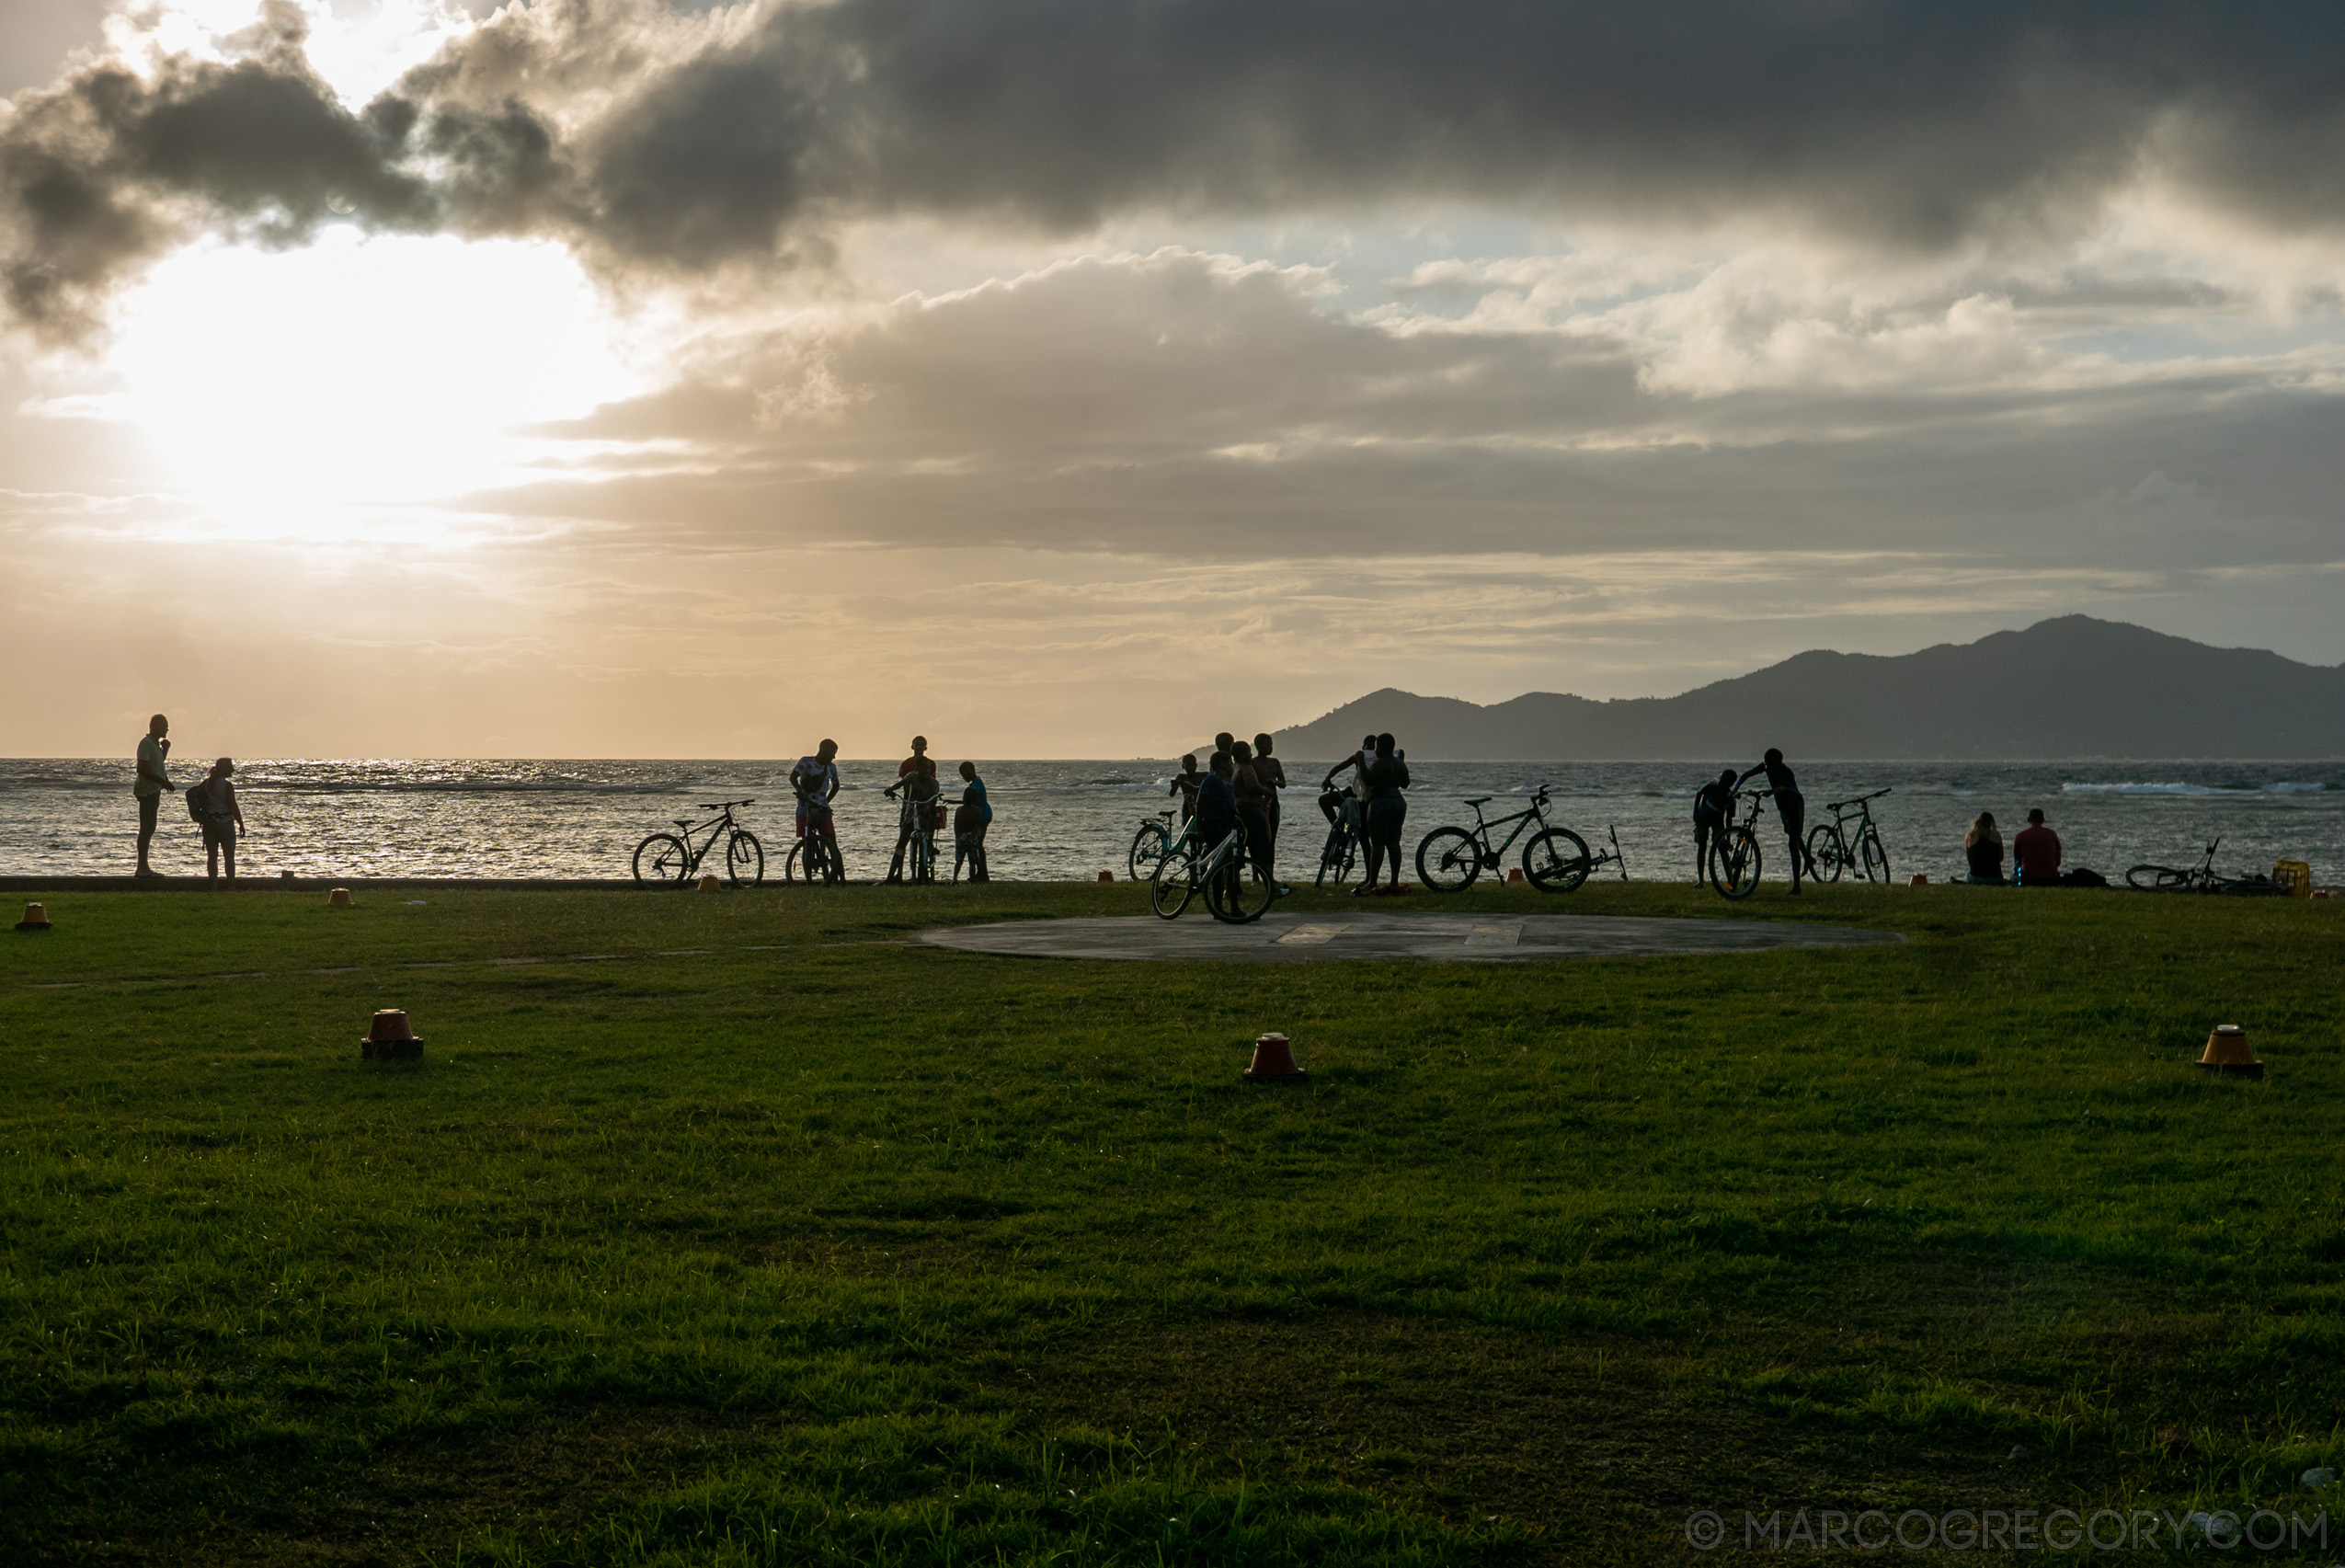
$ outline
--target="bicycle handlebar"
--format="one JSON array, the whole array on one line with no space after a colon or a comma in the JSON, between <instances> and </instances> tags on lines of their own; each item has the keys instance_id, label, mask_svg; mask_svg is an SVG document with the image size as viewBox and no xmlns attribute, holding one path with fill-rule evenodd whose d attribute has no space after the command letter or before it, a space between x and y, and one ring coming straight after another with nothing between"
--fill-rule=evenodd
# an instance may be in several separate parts
<instances>
[{"instance_id":1,"label":"bicycle handlebar","mask_svg":"<svg viewBox=\"0 0 2345 1568\"><path fill-rule=\"evenodd\" d=\"M734 801L703 802L700 808L705 811L726 809L735 807L744 807L755 803L752 798Z\"/></svg>"},{"instance_id":2,"label":"bicycle handlebar","mask_svg":"<svg viewBox=\"0 0 2345 1568\"><path fill-rule=\"evenodd\" d=\"M1846 800L1826 803L1825 809L1836 812L1848 806L1860 805L1893 792L1894 786L1886 786L1879 790Z\"/></svg>"}]
</instances>

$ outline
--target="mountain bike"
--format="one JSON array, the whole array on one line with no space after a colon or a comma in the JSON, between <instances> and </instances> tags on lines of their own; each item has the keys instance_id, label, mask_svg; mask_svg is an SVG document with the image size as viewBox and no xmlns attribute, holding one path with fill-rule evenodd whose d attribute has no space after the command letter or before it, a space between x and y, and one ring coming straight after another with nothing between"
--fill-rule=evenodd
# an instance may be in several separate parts
<instances>
[{"instance_id":1,"label":"mountain bike","mask_svg":"<svg viewBox=\"0 0 2345 1568\"><path fill-rule=\"evenodd\" d=\"M1332 885L1340 888L1356 873L1361 858L1362 841L1353 816L1346 814L1339 801L1339 807L1332 824L1320 858L1315 886L1323 888ZM1353 798L1346 792L1337 792L1347 803Z\"/></svg>"},{"instance_id":2,"label":"mountain bike","mask_svg":"<svg viewBox=\"0 0 2345 1568\"><path fill-rule=\"evenodd\" d=\"M1170 809L1155 813L1151 818L1145 819L1136 832L1127 853L1127 872L1129 879L1136 882L1151 879L1155 867L1172 849L1180 835L1174 825L1177 812Z\"/></svg>"},{"instance_id":3,"label":"mountain bike","mask_svg":"<svg viewBox=\"0 0 2345 1568\"><path fill-rule=\"evenodd\" d=\"M1241 830L1234 829L1210 849L1200 846L1193 818L1151 872L1150 909L1162 919L1176 919L1195 896L1202 891L1208 913L1225 923L1248 923L1260 919L1276 897L1275 886L1246 852Z\"/></svg>"},{"instance_id":4,"label":"mountain bike","mask_svg":"<svg viewBox=\"0 0 2345 1568\"><path fill-rule=\"evenodd\" d=\"M784 879L787 882L803 880L810 885L818 880L829 885L838 885L845 880L843 859L835 838L820 831L810 821L807 832L797 841L785 857Z\"/></svg>"},{"instance_id":5,"label":"mountain bike","mask_svg":"<svg viewBox=\"0 0 2345 1568\"><path fill-rule=\"evenodd\" d=\"M2244 877L2228 877L2213 871L2213 857L2221 841L2219 838L2206 847L2201 864L2188 869L2150 864L2133 866L2126 874L2127 884L2137 890L2193 892L2247 896L2263 896L2285 893L2285 887L2270 876L2255 873Z\"/></svg>"},{"instance_id":6,"label":"mountain bike","mask_svg":"<svg viewBox=\"0 0 2345 1568\"><path fill-rule=\"evenodd\" d=\"M1867 803L1893 791L1893 785L1847 801L1827 803L1826 808L1835 814L1832 821L1812 828L1806 842L1810 876L1818 882L1837 882L1845 871L1859 871L1869 884L1877 876L1886 886L1890 879L1890 863Z\"/></svg>"},{"instance_id":7,"label":"mountain bike","mask_svg":"<svg viewBox=\"0 0 2345 1568\"><path fill-rule=\"evenodd\" d=\"M693 877L720 838L726 841L724 876L731 887L761 885L763 867L762 849L757 838L735 822L732 808L754 804L753 799L706 804L702 809L717 811L719 816L696 824L685 819L673 819L681 835L660 832L650 834L635 848L632 863L635 880L639 884L686 883ZM695 847L692 841L704 830L709 837Z\"/></svg>"},{"instance_id":8,"label":"mountain bike","mask_svg":"<svg viewBox=\"0 0 2345 1568\"><path fill-rule=\"evenodd\" d=\"M1504 852L1537 822L1542 830L1531 835L1522 853L1522 868L1528 882L1545 892L1570 892L1579 887L1596 865L1619 860L1615 835L1615 853L1597 859L1576 832L1547 823L1550 786L1542 784L1525 811L1484 821L1481 808L1493 797L1474 797L1462 802L1475 809L1477 823L1471 830L1452 825L1435 829L1421 841L1416 853L1417 870L1426 887L1438 892L1460 892L1470 887L1485 869L1497 876ZM1504 839L1493 841L1493 831L1511 823L1517 824Z\"/></svg>"},{"instance_id":9,"label":"mountain bike","mask_svg":"<svg viewBox=\"0 0 2345 1568\"><path fill-rule=\"evenodd\" d=\"M1729 823L1713 830L1705 873L1713 888L1723 897L1735 901L1749 897L1759 885L1763 859L1757 835L1759 807L1773 796L1773 790L1742 791L1739 797L1748 803L1748 808Z\"/></svg>"}]
</instances>

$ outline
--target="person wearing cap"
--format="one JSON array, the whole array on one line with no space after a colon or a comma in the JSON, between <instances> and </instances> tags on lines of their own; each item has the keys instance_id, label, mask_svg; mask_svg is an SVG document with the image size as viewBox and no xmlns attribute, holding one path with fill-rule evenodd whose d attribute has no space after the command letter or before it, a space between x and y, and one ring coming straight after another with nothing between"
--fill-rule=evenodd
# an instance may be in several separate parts
<instances>
[{"instance_id":1,"label":"person wearing cap","mask_svg":"<svg viewBox=\"0 0 2345 1568\"><path fill-rule=\"evenodd\" d=\"M2057 834L2045 824L2045 813L2040 808L2030 808L2027 814L2028 826L2013 836L2011 842L2016 884L2030 887L2058 887L2064 849Z\"/></svg>"},{"instance_id":2,"label":"person wearing cap","mask_svg":"<svg viewBox=\"0 0 2345 1568\"><path fill-rule=\"evenodd\" d=\"M207 854L207 880L216 883L223 858L228 884L233 888L236 885L235 841L245 826L232 779L236 768L230 757L219 757L203 783L197 787L202 809L202 834Z\"/></svg>"},{"instance_id":3,"label":"person wearing cap","mask_svg":"<svg viewBox=\"0 0 2345 1568\"><path fill-rule=\"evenodd\" d=\"M924 736L915 736L911 741L911 754L899 764L898 784L886 792L892 799L900 789L906 801L915 807L899 813L899 835L892 855L887 882L901 882L904 860L913 833L925 826L921 815L940 794L935 762L927 754L928 743Z\"/></svg>"},{"instance_id":4,"label":"person wearing cap","mask_svg":"<svg viewBox=\"0 0 2345 1568\"><path fill-rule=\"evenodd\" d=\"M150 864L151 844L157 829L159 804L164 792L172 786L166 765L170 745L167 716L158 713L151 716L148 731L138 743L133 793L139 812L136 876L148 877L156 876Z\"/></svg>"}]
</instances>

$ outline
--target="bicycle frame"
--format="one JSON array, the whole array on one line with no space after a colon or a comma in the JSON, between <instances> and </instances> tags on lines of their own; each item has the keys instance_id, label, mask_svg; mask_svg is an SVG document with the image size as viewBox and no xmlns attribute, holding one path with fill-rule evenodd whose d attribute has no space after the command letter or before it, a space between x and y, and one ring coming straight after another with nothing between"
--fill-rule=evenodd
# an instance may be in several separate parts
<instances>
[{"instance_id":1,"label":"bicycle frame","mask_svg":"<svg viewBox=\"0 0 2345 1568\"><path fill-rule=\"evenodd\" d=\"M740 830L733 816L733 807L755 803L749 800L735 802L714 803L704 809L716 809L718 816L697 824L682 819L671 819L680 830L686 850L687 861L685 875L689 876L697 873L702 862L721 840L729 842L731 834ZM709 837L696 848L692 842L693 835L704 830Z\"/></svg>"},{"instance_id":2,"label":"bicycle frame","mask_svg":"<svg viewBox=\"0 0 2345 1568\"><path fill-rule=\"evenodd\" d=\"M1471 835L1485 864L1496 864L1508 850L1535 822L1542 828L1549 826L1545 815L1550 804L1548 786L1542 785L1527 808L1521 812L1484 821L1481 802L1472 803L1477 820ZM1493 846L1491 841L1492 831L1510 822L1518 824L1504 840Z\"/></svg>"}]
</instances>

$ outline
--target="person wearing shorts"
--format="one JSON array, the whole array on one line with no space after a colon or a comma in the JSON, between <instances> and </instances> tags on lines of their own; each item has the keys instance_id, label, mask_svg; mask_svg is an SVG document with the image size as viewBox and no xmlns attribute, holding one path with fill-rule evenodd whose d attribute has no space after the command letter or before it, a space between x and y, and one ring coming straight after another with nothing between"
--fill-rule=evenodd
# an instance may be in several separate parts
<instances>
[{"instance_id":1,"label":"person wearing shorts","mask_svg":"<svg viewBox=\"0 0 2345 1568\"><path fill-rule=\"evenodd\" d=\"M151 717L149 730L137 746L136 777L133 789L139 815L136 876L155 876L150 863L151 845L157 829L159 803L164 793L171 787L166 763L171 743L168 738L168 721L166 715L157 713Z\"/></svg>"},{"instance_id":2,"label":"person wearing shorts","mask_svg":"<svg viewBox=\"0 0 2345 1568\"><path fill-rule=\"evenodd\" d=\"M987 789L973 762L965 761L957 770L965 784L961 804L955 808L955 820L956 856L955 873L957 881L963 863L969 864L971 882L985 882L989 880L984 841L992 818Z\"/></svg>"},{"instance_id":3,"label":"person wearing shorts","mask_svg":"<svg viewBox=\"0 0 2345 1568\"><path fill-rule=\"evenodd\" d=\"M206 848L208 882L216 882L224 858L227 881L232 889L236 886L235 844L245 825L231 777L236 770L232 759L225 757L218 759L204 782L199 786L203 840Z\"/></svg>"},{"instance_id":4,"label":"person wearing shorts","mask_svg":"<svg viewBox=\"0 0 2345 1568\"><path fill-rule=\"evenodd\" d=\"M1780 750L1770 748L1765 752L1762 761L1743 773L1736 783L1736 788L1754 776L1764 773L1774 794L1774 801L1790 845L1790 860L1792 893L1800 893L1803 865L1809 877L1815 876L1813 864L1808 862L1804 841L1804 800L1791 770L1785 763Z\"/></svg>"},{"instance_id":5,"label":"person wearing shorts","mask_svg":"<svg viewBox=\"0 0 2345 1568\"><path fill-rule=\"evenodd\" d=\"M887 792L893 798L900 789L908 807L900 812L898 836L886 880L892 883L901 881L905 858L913 834L932 825L922 816L940 795L935 761L927 755L928 743L924 736L915 736L911 742L911 755L899 763L898 785Z\"/></svg>"},{"instance_id":6,"label":"person wearing shorts","mask_svg":"<svg viewBox=\"0 0 2345 1568\"><path fill-rule=\"evenodd\" d=\"M789 778L796 795L795 831L801 841L811 833L830 841L826 850L835 863L838 855L831 802L841 788L841 777L835 762L838 749L835 741L825 738L815 753L799 759ZM808 876L812 878L813 867L809 864Z\"/></svg>"}]
</instances>

